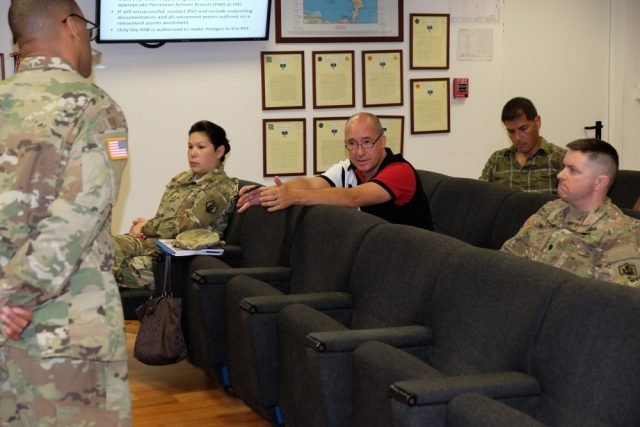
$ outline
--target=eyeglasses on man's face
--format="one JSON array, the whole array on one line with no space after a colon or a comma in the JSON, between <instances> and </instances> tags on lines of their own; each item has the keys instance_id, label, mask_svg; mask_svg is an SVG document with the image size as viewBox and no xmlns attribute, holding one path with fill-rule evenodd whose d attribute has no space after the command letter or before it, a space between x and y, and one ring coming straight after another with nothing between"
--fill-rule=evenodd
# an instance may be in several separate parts
<instances>
[{"instance_id":1,"label":"eyeglasses on man's face","mask_svg":"<svg viewBox=\"0 0 640 427\"><path fill-rule=\"evenodd\" d=\"M97 37L98 31L98 26L94 23L79 15L75 13L72 13L66 17L62 22L62 23L66 23L68 18L71 17L75 17L85 22L88 26L86 29L88 33L89 39L90 41L94 41Z\"/></svg>"},{"instance_id":2,"label":"eyeglasses on man's face","mask_svg":"<svg viewBox=\"0 0 640 427\"><path fill-rule=\"evenodd\" d=\"M376 143L384 133L380 133L375 139L369 138L365 138L359 143L355 140L348 140L345 144L346 149L349 151L353 151L357 150L360 146L366 150L372 149Z\"/></svg>"}]
</instances>

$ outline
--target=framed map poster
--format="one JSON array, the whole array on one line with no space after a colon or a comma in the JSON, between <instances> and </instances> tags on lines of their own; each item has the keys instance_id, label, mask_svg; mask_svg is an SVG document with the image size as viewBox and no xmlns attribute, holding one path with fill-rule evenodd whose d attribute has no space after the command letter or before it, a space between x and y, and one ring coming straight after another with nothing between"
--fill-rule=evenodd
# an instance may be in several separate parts
<instances>
[{"instance_id":1,"label":"framed map poster","mask_svg":"<svg viewBox=\"0 0 640 427\"><path fill-rule=\"evenodd\" d=\"M349 42L370 42L403 41L403 0L343 0L339 1L331 0L275 0L276 43Z\"/></svg>"},{"instance_id":2,"label":"framed map poster","mask_svg":"<svg viewBox=\"0 0 640 427\"><path fill-rule=\"evenodd\" d=\"M277 176L306 175L306 121L303 117L298 119L263 119L263 168L264 176Z\"/></svg>"},{"instance_id":3,"label":"framed map poster","mask_svg":"<svg viewBox=\"0 0 640 427\"><path fill-rule=\"evenodd\" d=\"M320 174L336 163L348 157L344 144L344 128L349 117L327 117L325 118L314 118L314 174Z\"/></svg>"}]
</instances>

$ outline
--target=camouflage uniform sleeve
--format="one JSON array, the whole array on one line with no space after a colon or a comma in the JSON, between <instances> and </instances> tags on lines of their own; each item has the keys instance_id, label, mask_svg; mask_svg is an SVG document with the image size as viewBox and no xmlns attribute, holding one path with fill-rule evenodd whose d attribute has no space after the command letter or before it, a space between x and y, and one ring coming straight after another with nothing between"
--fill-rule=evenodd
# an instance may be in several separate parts
<instances>
[{"instance_id":1,"label":"camouflage uniform sleeve","mask_svg":"<svg viewBox=\"0 0 640 427\"><path fill-rule=\"evenodd\" d=\"M48 205L43 219L38 222L37 231L22 244L6 266L0 296L0 305L4 305L8 299L12 305L19 305L31 310L63 292L71 277L77 270L85 254L98 236L109 224L112 206L117 195L120 176L126 162L122 161L117 165L109 157L105 145L110 138L126 144L127 138L126 124L120 112L121 122L108 124L108 111L95 111L90 122L81 119L76 125L79 130L63 148L67 153L64 157L68 160L65 166L59 170L36 170L32 174L50 174L58 187L56 198ZM110 265L105 265L106 270L110 269Z\"/></svg>"},{"instance_id":2,"label":"camouflage uniform sleeve","mask_svg":"<svg viewBox=\"0 0 640 427\"><path fill-rule=\"evenodd\" d=\"M529 237L530 239L530 232L539 217L537 213L529 217L515 236L505 242L500 250L521 257L526 257L530 248Z\"/></svg>"},{"instance_id":3,"label":"camouflage uniform sleeve","mask_svg":"<svg viewBox=\"0 0 640 427\"><path fill-rule=\"evenodd\" d=\"M143 233L149 236L164 238L174 238L180 233L188 230L201 228L216 232L222 237L230 215L234 208L234 201L237 195L238 187L238 179L231 179L222 171L214 171L196 183L190 182L190 172L183 173L172 179L164 193L156 215L145 224L142 229Z\"/></svg>"},{"instance_id":4,"label":"camouflage uniform sleeve","mask_svg":"<svg viewBox=\"0 0 640 427\"><path fill-rule=\"evenodd\" d=\"M166 224L166 214L173 209L170 199L176 196L181 189L181 187L177 181L183 175L181 174L173 178L166 187L161 198L158 208L154 216L148 220L143 226L142 231L145 235L150 236L157 237L157 236L165 238L174 237L178 233L174 230L171 229L170 236L165 235L167 226L168 227L172 228L171 225Z\"/></svg>"},{"instance_id":5,"label":"camouflage uniform sleeve","mask_svg":"<svg viewBox=\"0 0 640 427\"><path fill-rule=\"evenodd\" d=\"M219 236L223 236L230 215L233 211L238 190L238 180L227 177L223 172L206 183L203 183L203 188L197 195L191 208L184 212L184 214L176 218L178 233L197 228L205 228L211 231L217 232Z\"/></svg>"},{"instance_id":6,"label":"camouflage uniform sleeve","mask_svg":"<svg viewBox=\"0 0 640 427\"><path fill-rule=\"evenodd\" d=\"M619 230L602 244L602 256L597 262L594 269L594 277L598 279L635 287L640 287L640 227L633 229L627 229Z\"/></svg>"}]
</instances>

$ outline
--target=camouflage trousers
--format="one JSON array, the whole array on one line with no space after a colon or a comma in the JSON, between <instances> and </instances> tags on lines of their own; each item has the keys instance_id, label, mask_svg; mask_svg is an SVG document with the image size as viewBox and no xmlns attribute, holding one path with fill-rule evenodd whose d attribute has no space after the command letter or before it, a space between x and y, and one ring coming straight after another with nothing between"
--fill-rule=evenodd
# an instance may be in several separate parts
<instances>
[{"instance_id":1,"label":"camouflage trousers","mask_svg":"<svg viewBox=\"0 0 640 427\"><path fill-rule=\"evenodd\" d=\"M126 234L113 236L115 244L115 258L113 268L113 273L116 280L120 286L134 288L140 288L144 287L153 288L154 284L153 271L153 259L158 250L155 245L156 239L152 238L142 239Z\"/></svg>"},{"instance_id":2,"label":"camouflage trousers","mask_svg":"<svg viewBox=\"0 0 640 427\"><path fill-rule=\"evenodd\" d=\"M131 426L131 399L128 381L127 361L103 362L64 358L54 358L40 359L29 356L25 350L2 345L0 349L0 426L77 426L96 427Z\"/></svg>"}]
</instances>

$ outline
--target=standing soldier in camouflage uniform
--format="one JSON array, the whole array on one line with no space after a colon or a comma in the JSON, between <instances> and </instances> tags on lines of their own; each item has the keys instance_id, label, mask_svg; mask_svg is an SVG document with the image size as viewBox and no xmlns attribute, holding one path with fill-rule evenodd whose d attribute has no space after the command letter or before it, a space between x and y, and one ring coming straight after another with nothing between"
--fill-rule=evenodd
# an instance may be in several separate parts
<instances>
[{"instance_id":1,"label":"standing soldier in camouflage uniform","mask_svg":"<svg viewBox=\"0 0 640 427\"><path fill-rule=\"evenodd\" d=\"M110 233L112 209L127 156L127 128L124 116L117 104L102 90L87 80L91 73L91 41L95 33L95 25L86 20L74 0L13 0L9 10L9 24L23 56L20 68L14 76L0 83L0 301L0 424L4 426L79 426L127 426L131 424L131 403L128 383L127 356L122 309L118 289L112 274L113 246Z\"/></svg>"},{"instance_id":2,"label":"standing soldier in camouflage uniform","mask_svg":"<svg viewBox=\"0 0 640 427\"><path fill-rule=\"evenodd\" d=\"M558 175L558 194L561 198L547 203L527 221L520 231L503 245L502 250L507 252L568 270L580 276L640 287L640 221L627 216L607 198L607 193L615 178L618 167L618 156L615 148L606 142L594 139L582 139L567 144L569 150L564 159L564 168Z\"/></svg>"},{"instance_id":3,"label":"standing soldier in camouflage uniform","mask_svg":"<svg viewBox=\"0 0 640 427\"><path fill-rule=\"evenodd\" d=\"M215 243L222 237L234 208L234 203L238 190L238 179L229 178L224 171L224 161L231 148L224 129L209 121L204 120L195 123L189 130L188 155L190 170L185 171L172 178L166 188L155 216L148 220L136 217L127 235L115 235L116 249L116 259L114 265L114 274L119 284L126 287L141 287L153 284L152 261L157 249L155 243L157 239L171 239L176 238L188 249Z\"/></svg>"}]
</instances>

